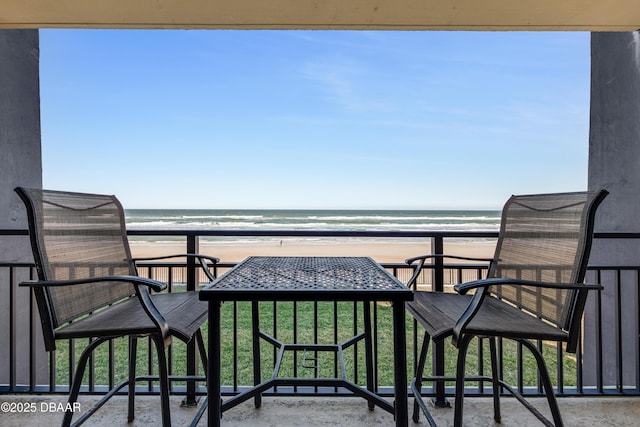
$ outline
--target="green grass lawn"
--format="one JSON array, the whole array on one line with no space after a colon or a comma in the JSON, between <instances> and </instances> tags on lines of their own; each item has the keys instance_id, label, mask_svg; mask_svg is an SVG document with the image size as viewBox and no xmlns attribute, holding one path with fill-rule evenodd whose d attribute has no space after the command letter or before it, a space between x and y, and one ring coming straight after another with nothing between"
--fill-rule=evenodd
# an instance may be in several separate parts
<instances>
[{"instance_id":1,"label":"green grass lawn","mask_svg":"<svg viewBox=\"0 0 640 427\"><path fill-rule=\"evenodd\" d=\"M284 302L275 303L261 302L260 307L260 322L262 330L287 343L328 343L343 342L362 330L363 319L362 304L344 302L296 303ZM237 368L237 385L253 385L251 326L251 302L240 302L236 304L224 303L222 310L221 346L222 362L222 374L221 383L225 386L234 385L233 372ZM377 361L377 385L382 386L393 386L393 356L392 311L390 306L381 303L375 305L376 332L375 357ZM111 359L108 344L103 344L94 353L93 369L96 385L108 385L110 358L113 363L114 383L126 379L128 362L128 341L124 339L114 339ZM505 340L503 346L503 376L508 383L516 385L517 381L518 363L522 364L523 382L525 386L535 386L537 382L537 372L534 359L525 348L520 359L516 344ZM361 384L365 382L364 341L346 350L344 356L347 374L351 380ZM279 376L314 377L316 369L303 368L303 352L291 353L285 357ZM56 385L69 384L69 346L59 341L56 353ZM490 373L490 367L488 343L483 344L480 350L476 342L471 344L467 360L467 373L476 375L478 367L478 352L482 351L485 373ZM183 375L186 371L186 345L175 338L170 351L172 372ZM321 377L333 377L337 375L337 362L333 352L321 352L317 354L318 360L317 374ZM155 350L147 344L148 339L140 339L138 344L137 373L141 375L148 372L149 358L155 359ZM272 376L274 353L273 346L263 341L261 347L261 364L263 380ZM564 386L574 386L576 377L575 355L562 353ZM544 344L543 351L553 384L557 382L557 346ZM412 378L414 361L413 336L413 320L407 315L407 365ZM456 357L455 349L447 339L445 344L446 356L446 374L454 374ZM86 344L86 340L75 340L76 360ZM422 339L423 331L418 327L419 344ZM207 339L206 322L203 331L205 344ZM84 383L88 383L89 373L85 372ZM427 360L427 372L431 365ZM308 358L317 355L308 353Z\"/></svg>"}]
</instances>

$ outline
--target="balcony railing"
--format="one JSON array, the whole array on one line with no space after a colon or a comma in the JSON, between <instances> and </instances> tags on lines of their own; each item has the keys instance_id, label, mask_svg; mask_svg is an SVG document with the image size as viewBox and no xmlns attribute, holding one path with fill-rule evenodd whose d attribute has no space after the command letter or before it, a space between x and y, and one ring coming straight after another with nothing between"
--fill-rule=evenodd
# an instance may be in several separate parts
<instances>
[{"instance_id":1,"label":"balcony railing","mask_svg":"<svg viewBox=\"0 0 640 427\"><path fill-rule=\"evenodd\" d=\"M35 269L30 263L0 262L0 362L0 393L67 393L77 358L87 340L70 340L51 353L44 352L35 301L26 288L17 287L19 282L35 277ZM566 354L561 346L540 342L558 395L640 395L640 373L631 383L624 373L626 368L636 361L623 359L624 345L640 348L640 339L625 344L620 336L616 338L614 383L606 379L611 377L604 363L605 356L603 335L606 328L599 294L593 294L589 303L595 310L595 325L579 346L577 354ZM340 341L359 332L362 324L362 303L272 302L261 305L262 327L285 342L313 342ZM230 230L202 231L130 231L131 236L169 236L183 238L187 252L199 252L199 237L214 236L276 236L280 237L309 236L344 238L418 238L430 243L433 253L442 253L445 239L496 238L498 233L448 232L239 231ZM247 302L225 303L223 309L223 393L233 394L252 384L250 324L251 309ZM81 390L85 393L103 393L109 387L122 380L127 360L126 341L119 339L99 348L89 365ZM373 306L374 369L376 390L382 394L392 394L391 324L390 309L382 303ZM622 302L626 286L640 288L640 266L590 266L590 274L606 286L612 286L618 299L614 309L614 330L619 331L627 318L640 319L637 303L633 305L634 314L628 312L629 305ZM533 369L528 366L531 360L520 346L506 341L499 343L501 375L526 395L542 395L541 385ZM424 266L419 285L435 291L449 291L450 285L484 277L488 265L480 263L464 264L438 261ZM196 266L185 262L147 262L139 265L139 274L168 283L169 293L204 286L205 276L198 276ZM321 358L310 367L291 359L283 368L291 375L332 376L339 368L336 360L323 360L320 355L303 355L308 359ZM187 351L186 346L176 343L169 350L170 372L184 375L187 363L198 365L196 352ZM364 380L364 348L356 345L344 358L351 378L361 384ZM408 367L414 366L423 331L408 315L407 342ZM296 387L274 389L273 394L341 394L343 390ZM474 369L479 375L489 369L487 349L479 345L475 347ZM407 281L413 271L404 263L382 263L384 267L403 282ZM152 346L148 345L147 355L138 360L138 371L152 373ZM595 238L638 239L640 234L597 234ZM585 380L585 352L595 363L595 373L589 371L589 379ZM275 352L264 351L261 362L266 367L274 362ZM479 386L467 389L468 395L483 395L492 391ZM193 394L184 384L175 384L172 391L177 394ZM236 264L222 261L215 274L222 274ZM445 370L452 370L456 358L445 356ZM26 235L26 231L0 230L0 235ZM138 391L155 394L153 383ZM194 392L201 395L207 391L201 384ZM450 385L446 393L453 393Z\"/></svg>"}]
</instances>

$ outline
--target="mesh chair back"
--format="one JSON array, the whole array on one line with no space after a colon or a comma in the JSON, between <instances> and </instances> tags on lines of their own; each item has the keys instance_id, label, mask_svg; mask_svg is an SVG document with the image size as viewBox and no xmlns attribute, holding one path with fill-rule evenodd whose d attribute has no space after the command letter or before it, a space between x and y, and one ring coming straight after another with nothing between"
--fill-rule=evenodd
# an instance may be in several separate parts
<instances>
[{"instance_id":1,"label":"mesh chair back","mask_svg":"<svg viewBox=\"0 0 640 427\"><path fill-rule=\"evenodd\" d=\"M500 236L493 261L488 277L503 277L554 283L581 283L584 279L590 250L593 225L593 212L606 193L581 193L560 193L510 197L505 205L502 215ZM492 294L544 319L567 331L573 322L572 316L575 304L576 291L544 288L531 288L514 285L503 285L490 288Z\"/></svg>"},{"instance_id":2,"label":"mesh chair back","mask_svg":"<svg viewBox=\"0 0 640 427\"><path fill-rule=\"evenodd\" d=\"M16 190L27 206L31 243L40 280L67 280L110 275L135 275L135 267L132 262L126 232L122 206L114 196L75 193L19 188ZM75 286L49 287L45 297L50 311L53 328L83 315L132 295L136 292L131 284L120 282L100 282Z\"/></svg>"}]
</instances>

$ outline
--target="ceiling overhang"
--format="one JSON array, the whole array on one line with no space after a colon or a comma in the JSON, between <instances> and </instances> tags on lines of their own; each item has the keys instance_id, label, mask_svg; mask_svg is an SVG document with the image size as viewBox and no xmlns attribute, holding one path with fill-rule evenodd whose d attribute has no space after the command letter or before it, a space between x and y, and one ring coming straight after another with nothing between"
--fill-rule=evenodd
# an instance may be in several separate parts
<instances>
[{"instance_id":1,"label":"ceiling overhang","mask_svg":"<svg viewBox=\"0 0 640 427\"><path fill-rule=\"evenodd\" d=\"M0 0L0 28L114 28L157 29L338 29L371 30L445 30L550 31L634 31L640 28L640 0L539 0L533 1L511 0L108 0Z\"/></svg>"}]
</instances>

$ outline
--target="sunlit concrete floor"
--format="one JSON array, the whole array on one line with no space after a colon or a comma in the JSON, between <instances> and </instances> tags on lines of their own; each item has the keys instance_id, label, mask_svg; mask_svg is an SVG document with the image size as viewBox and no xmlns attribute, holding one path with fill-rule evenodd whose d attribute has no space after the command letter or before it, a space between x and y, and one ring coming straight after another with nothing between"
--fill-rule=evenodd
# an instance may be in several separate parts
<instances>
[{"instance_id":1,"label":"sunlit concrete floor","mask_svg":"<svg viewBox=\"0 0 640 427\"><path fill-rule=\"evenodd\" d=\"M364 426L394 426L393 416L380 408L370 411L363 399L353 397L264 397L262 408L255 409L251 400L225 412L222 421L222 426ZM565 426L640 426L640 398L621 398L560 398L559 403ZM35 395L0 395L1 410L0 415L0 426L60 426L62 413L50 410L67 402L65 396ZM126 421L126 397L116 396L96 412L84 425L112 427L161 425L159 396L140 396L136 398L136 418L131 424ZM469 398L465 400L464 426L532 426L543 425L513 398L506 397L502 399L502 424L494 423L492 415L492 400L488 398ZM184 426L189 424L196 410L180 407L180 396L171 397L172 404L171 412L173 426ZM433 410L434 417L439 426L449 426L453 424L453 409L447 408ZM85 410L99 398L90 396L80 396L80 410ZM537 398L530 401L544 414L549 415L545 400ZM422 416L418 424L410 420L409 426L422 426L429 425ZM23 408L23 412L7 412L7 403L15 409ZM198 426L206 426L206 413ZM24 412L28 404L36 412ZM410 398L410 408L414 401Z\"/></svg>"}]
</instances>

